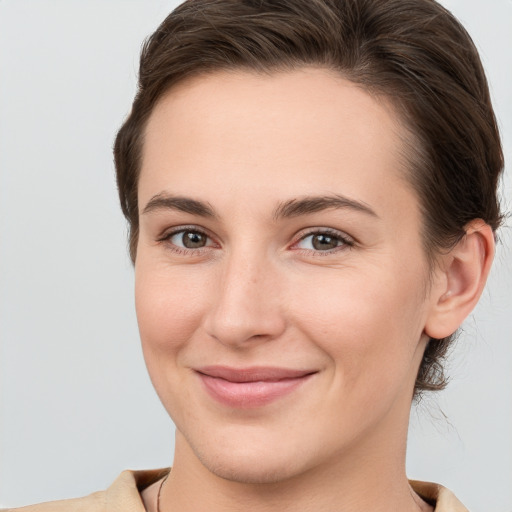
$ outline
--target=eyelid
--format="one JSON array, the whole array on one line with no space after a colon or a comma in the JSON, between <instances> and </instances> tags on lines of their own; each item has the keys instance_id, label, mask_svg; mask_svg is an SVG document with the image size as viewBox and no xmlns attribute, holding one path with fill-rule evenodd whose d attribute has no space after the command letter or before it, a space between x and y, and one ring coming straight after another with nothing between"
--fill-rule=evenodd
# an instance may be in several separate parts
<instances>
[{"instance_id":1,"label":"eyelid","mask_svg":"<svg viewBox=\"0 0 512 512\"><path fill-rule=\"evenodd\" d=\"M211 238L207 231L203 228L196 225L181 225L177 226L172 226L174 227L164 229L157 237L157 241L162 241L180 232L188 231L192 231L200 233L205 235Z\"/></svg>"},{"instance_id":2,"label":"eyelid","mask_svg":"<svg viewBox=\"0 0 512 512\"><path fill-rule=\"evenodd\" d=\"M355 239L344 232L333 228L323 227L312 227L303 230L296 234L290 248L294 250L326 255L353 247L356 243ZM213 247L217 248L221 246L206 229L196 225L179 225L165 230L155 240L160 243L167 243L171 250L181 253L197 253ZM169 241L175 235L186 231L195 232L202 234L212 243L203 247L197 248L183 248ZM332 249L322 250L308 249L298 248L297 245L306 238L315 235L328 235L336 238L341 242L340 245Z\"/></svg>"},{"instance_id":3,"label":"eyelid","mask_svg":"<svg viewBox=\"0 0 512 512\"><path fill-rule=\"evenodd\" d=\"M219 247L219 245L209 233L206 229L196 225L179 225L165 230L156 238L156 242L167 244L171 250L180 253L197 253L203 250L215 247ZM197 248L187 248L178 246L169 241L172 237L180 233L189 231L199 233L205 236L212 244Z\"/></svg>"},{"instance_id":4,"label":"eyelid","mask_svg":"<svg viewBox=\"0 0 512 512\"><path fill-rule=\"evenodd\" d=\"M311 253L322 254L331 254L338 251L353 247L356 242L353 237L341 231L332 228L320 227L313 227L301 232L296 236L291 248L295 250L304 251ZM327 235L338 239L342 243L335 248L322 251L321 250L297 248L296 246L302 241L310 236L314 236L315 235Z\"/></svg>"}]
</instances>

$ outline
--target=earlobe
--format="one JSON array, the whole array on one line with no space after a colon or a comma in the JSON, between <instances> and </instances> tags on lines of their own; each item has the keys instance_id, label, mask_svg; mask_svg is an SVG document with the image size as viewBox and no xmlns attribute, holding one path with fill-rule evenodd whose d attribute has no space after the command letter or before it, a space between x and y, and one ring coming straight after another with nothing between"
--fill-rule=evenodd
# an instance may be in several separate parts
<instances>
[{"instance_id":1,"label":"earlobe","mask_svg":"<svg viewBox=\"0 0 512 512\"><path fill-rule=\"evenodd\" d=\"M494 255L495 242L492 228L482 220L476 219L468 224L465 229L466 234L449 253L442 254L435 286L433 286L432 306L425 328L425 333L432 338L440 339L449 336L454 333L477 304L485 285L490 269Z\"/></svg>"}]
</instances>

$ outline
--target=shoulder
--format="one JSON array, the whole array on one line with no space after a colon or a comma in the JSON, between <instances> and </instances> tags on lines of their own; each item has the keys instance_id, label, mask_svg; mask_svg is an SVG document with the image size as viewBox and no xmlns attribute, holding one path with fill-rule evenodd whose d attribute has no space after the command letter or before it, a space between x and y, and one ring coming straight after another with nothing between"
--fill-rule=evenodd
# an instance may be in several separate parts
<instances>
[{"instance_id":1,"label":"shoulder","mask_svg":"<svg viewBox=\"0 0 512 512\"><path fill-rule=\"evenodd\" d=\"M0 511L15 512L87 512L105 512L105 491L102 492L97 492L82 498L62 500L33 505L12 509L0 509Z\"/></svg>"},{"instance_id":2,"label":"shoulder","mask_svg":"<svg viewBox=\"0 0 512 512\"><path fill-rule=\"evenodd\" d=\"M146 512L139 493L153 483L169 473L169 468L163 469L135 471L126 470L122 472L107 490L97 492L81 498L56 501L16 508L0 510L6 512Z\"/></svg>"},{"instance_id":3,"label":"shoulder","mask_svg":"<svg viewBox=\"0 0 512 512\"><path fill-rule=\"evenodd\" d=\"M426 501L435 505L435 512L469 512L467 508L462 504L450 490L438 484L433 483L410 480L410 484L414 491Z\"/></svg>"}]
</instances>

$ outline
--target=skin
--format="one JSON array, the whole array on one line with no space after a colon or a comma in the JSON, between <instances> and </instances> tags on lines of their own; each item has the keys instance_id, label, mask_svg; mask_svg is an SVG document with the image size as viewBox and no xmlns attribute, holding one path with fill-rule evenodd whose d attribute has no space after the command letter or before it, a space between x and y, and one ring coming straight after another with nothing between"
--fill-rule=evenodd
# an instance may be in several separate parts
<instances>
[{"instance_id":1,"label":"skin","mask_svg":"<svg viewBox=\"0 0 512 512\"><path fill-rule=\"evenodd\" d=\"M211 510L293 511L389 511L432 510L409 487L405 472L406 435L414 382L429 335L453 332L478 299L490 262L492 232L479 225L461 250L475 270L471 275L455 252L445 256L431 279L420 236L422 223L417 196L403 177L406 170L400 155L405 132L390 106L326 70L310 68L264 76L246 72L219 72L180 84L159 100L147 125L139 187L140 231L136 262L136 306L143 349L149 373L161 401L177 426L174 467L161 492L161 511ZM211 399L194 369L214 363L234 367L269 366L314 370L314 375L293 392L263 406L250 409L228 407ZM310 197L333 198L336 194L353 203L284 215L284 204ZM191 198L210 208L213 217L197 210L181 211L174 198ZM183 247L183 230L202 233L203 248ZM148 510L156 510L157 483L142 495ZM321 234L330 237L327 251L317 243Z\"/></svg>"}]
</instances>

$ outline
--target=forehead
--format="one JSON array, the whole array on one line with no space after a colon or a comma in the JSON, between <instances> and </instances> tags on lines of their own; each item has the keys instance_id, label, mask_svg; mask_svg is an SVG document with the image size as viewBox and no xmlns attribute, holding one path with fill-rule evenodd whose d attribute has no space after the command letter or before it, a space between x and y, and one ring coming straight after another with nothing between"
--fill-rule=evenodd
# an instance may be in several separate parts
<instances>
[{"instance_id":1,"label":"forehead","mask_svg":"<svg viewBox=\"0 0 512 512\"><path fill-rule=\"evenodd\" d=\"M176 193L191 193L175 189L193 185L196 191L207 193L221 189L246 188L245 193L256 186L273 194L278 186L285 186L288 194L307 194L312 187L323 193L336 190L368 202L383 194L381 188L369 186L376 181L399 180L404 166L402 160L402 138L405 132L388 102L372 96L353 83L332 72L322 69L306 68L298 70L265 75L248 72L219 72L194 78L179 84L162 97L153 110L146 127L139 191L141 200L172 186Z\"/></svg>"}]
</instances>

